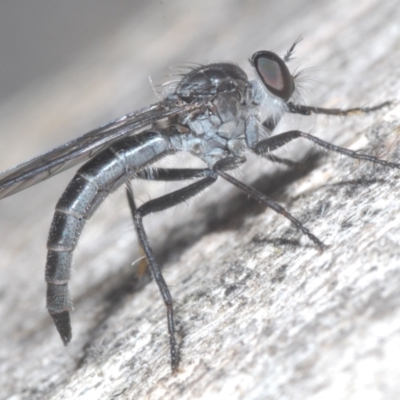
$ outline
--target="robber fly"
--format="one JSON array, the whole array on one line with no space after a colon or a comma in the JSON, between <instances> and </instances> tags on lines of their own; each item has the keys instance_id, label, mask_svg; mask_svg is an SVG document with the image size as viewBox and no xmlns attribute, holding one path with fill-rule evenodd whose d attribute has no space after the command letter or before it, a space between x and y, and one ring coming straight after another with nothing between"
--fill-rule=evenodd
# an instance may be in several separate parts
<instances>
[{"instance_id":1,"label":"robber fly","mask_svg":"<svg viewBox=\"0 0 400 400\"><path fill-rule=\"evenodd\" d=\"M325 245L299 221L281 206L258 191L240 182L227 172L236 169L246 161L245 154L249 152L291 166L291 160L272 156L273 151L298 138L303 138L323 148L355 159L364 160L392 168L400 168L400 164L393 163L333 145L305 132L293 130L274 135L270 135L285 112L305 115L322 114L341 116L374 111L388 105L389 101L371 108L329 109L303 105L298 100L298 74L292 75L286 64L290 60L297 41L282 58L270 51L257 51L249 60L256 73L256 79L250 80L241 68L231 63L214 63L196 67L183 75L173 91L165 96L164 100L117 119L28 162L22 164L0 175L0 198L11 195L77 164L87 161L78 171L57 203L47 243L48 252L45 273L47 285L47 307L65 346L72 338L69 312L73 309L68 287L73 252L86 222L110 193L125 184L135 227L140 243L145 253L150 271L157 284L166 307L172 369L176 371L179 361L174 322L173 301L143 227L142 218L151 213L167 209L185 201L203 191L220 177L288 219L320 249ZM136 207L130 181L133 179L169 181L197 180L187 186ZM149 168L152 164L164 157L182 151L188 152L202 160L207 167L200 169L179 169Z\"/></svg>"}]
</instances>

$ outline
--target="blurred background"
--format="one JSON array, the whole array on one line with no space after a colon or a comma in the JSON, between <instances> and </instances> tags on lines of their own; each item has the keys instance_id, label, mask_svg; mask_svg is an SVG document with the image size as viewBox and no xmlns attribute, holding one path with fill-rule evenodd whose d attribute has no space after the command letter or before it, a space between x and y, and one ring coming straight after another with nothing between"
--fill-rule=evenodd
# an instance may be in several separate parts
<instances>
[{"instance_id":1,"label":"blurred background","mask_svg":"<svg viewBox=\"0 0 400 400\"><path fill-rule=\"evenodd\" d=\"M57 2L49 0L22 0L17 2L5 1L0 3L0 102L21 90L26 86L40 81L62 69L76 57L97 43L101 43L105 37L111 35L132 16L132 13L140 14L146 6L147 2L121 0L116 3L105 0L97 0Z\"/></svg>"},{"instance_id":2,"label":"blurred background","mask_svg":"<svg viewBox=\"0 0 400 400\"><path fill-rule=\"evenodd\" d=\"M193 38L196 36L204 41L204 32L213 35L218 26L212 26L214 16L220 12L230 14L232 10L240 9L239 1L218 1L190 2L176 0L167 2L159 1L135 1L121 0L114 2L103 0L70 0L66 2L56 2L49 0L21 0L17 2L6 1L0 3L0 102L22 90L28 85L40 83L72 63L83 54L104 42L117 33L125 24L130 23L137 26L133 28L138 36L138 46L126 50L136 53L140 59L140 53L149 42L160 40L159 34L166 35L166 30L172 28L170 22L186 13L187 23L193 16L192 11L201 13L204 19L203 32L190 29L189 25L182 27L180 34ZM283 1L278 4L272 3L262 9L270 9L270 14L276 15L276 7L280 8L283 18L286 13L291 12L294 2ZM268 12L265 17L271 32L282 19L268 20ZM248 1L246 8L256 10L258 1ZM231 19L230 23L233 29L239 22ZM243 21L249 17L243 14L236 14ZM140 45L140 34L144 39ZM308 1L310 5L314 2Z\"/></svg>"}]
</instances>

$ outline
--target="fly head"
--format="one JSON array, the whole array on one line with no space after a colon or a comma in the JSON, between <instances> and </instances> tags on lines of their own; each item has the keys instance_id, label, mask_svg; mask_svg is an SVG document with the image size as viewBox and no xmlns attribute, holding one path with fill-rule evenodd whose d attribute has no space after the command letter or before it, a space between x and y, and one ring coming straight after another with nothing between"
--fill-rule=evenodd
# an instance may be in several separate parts
<instances>
[{"instance_id":1,"label":"fly head","mask_svg":"<svg viewBox=\"0 0 400 400\"><path fill-rule=\"evenodd\" d=\"M256 71L259 78L267 90L275 96L285 101L288 101L292 95L295 89L294 79L289 70L284 60L274 53L269 51L259 51L254 54L250 60Z\"/></svg>"}]
</instances>

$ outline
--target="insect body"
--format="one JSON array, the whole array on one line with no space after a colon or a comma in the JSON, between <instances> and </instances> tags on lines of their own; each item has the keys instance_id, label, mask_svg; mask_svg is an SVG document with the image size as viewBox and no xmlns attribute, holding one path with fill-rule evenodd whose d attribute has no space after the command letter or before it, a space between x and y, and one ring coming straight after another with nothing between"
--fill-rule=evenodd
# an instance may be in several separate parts
<instances>
[{"instance_id":1,"label":"insect body","mask_svg":"<svg viewBox=\"0 0 400 400\"><path fill-rule=\"evenodd\" d=\"M173 92L162 101L114 121L28 162L18 166L0 175L0 198L8 196L83 161L88 160L78 171L57 203L47 243L48 251L45 277L47 284L47 308L65 345L71 340L70 312L72 308L68 287L70 275L72 255L85 223L93 214L108 194L125 184L135 227L152 275L158 286L166 306L172 369L176 369L179 362L175 333L172 298L150 245L142 223L143 217L150 213L163 210L185 201L202 191L221 177L282 215L288 219L321 249L324 244L300 222L282 207L261 193L237 180L227 172L236 168L246 161L246 153L251 152L287 165L294 164L289 160L271 156L271 152L298 138L304 138L323 148L357 159L365 160L393 168L400 168L400 164L396 164L333 145L307 133L295 130L270 136L283 113L344 115L377 110L389 104L385 103L372 108L357 108L346 110L311 107L297 103L297 76L292 76L286 64L290 59L296 42L283 58L269 51L261 51L254 54L250 60L258 78L250 81L242 69L232 63L216 63L198 67L183 76ZM197 180L185 187L150 201L136 208L130 182L133 178L164 180ZM160 159L180 151L189 152L204 161L207 167L200 169L180 169L147 168Z\"/></svg>"}]
</instances>

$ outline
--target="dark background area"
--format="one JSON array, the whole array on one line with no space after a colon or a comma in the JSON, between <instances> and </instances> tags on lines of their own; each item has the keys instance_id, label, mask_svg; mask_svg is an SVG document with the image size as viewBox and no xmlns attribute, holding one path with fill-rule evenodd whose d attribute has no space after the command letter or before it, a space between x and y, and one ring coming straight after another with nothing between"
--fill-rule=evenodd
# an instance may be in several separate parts
<instances>
[{"instance_id":1,"label":"dark background area","mask_svg":"<svg viewBox=\"0 0 400 400\"><path fill-rule=\"evenodd\" d=\"M97 43L101 43L107 36L111 35L134 14L140 14L148 2L121 0L117 2L111 2L107 0L87 0L83 1L75 0L62 1L42 0L21 0L17 1L0 1L0 101L20 91L25 86L44 79L49 74L54 74L79 54L84 52Z\"/></svg>"}]
</instances>

